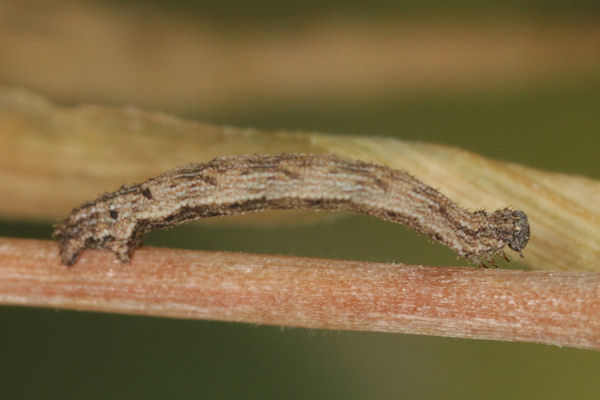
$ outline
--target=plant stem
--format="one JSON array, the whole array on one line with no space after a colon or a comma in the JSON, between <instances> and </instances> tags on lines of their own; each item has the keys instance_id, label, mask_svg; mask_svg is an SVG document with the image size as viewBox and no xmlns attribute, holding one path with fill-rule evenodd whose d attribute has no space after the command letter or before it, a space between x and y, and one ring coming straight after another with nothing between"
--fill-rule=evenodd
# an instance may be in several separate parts
<instances>
[{"instance_id":1,"label":"plant stem","mask_svg":"<svg viewBox=\"0 0 600 400\"><path fill-rule=\"evenodd\" d=\"M327 329L376 331L553 344L600 350L600 273L588 273L496 270L452 267L431 267L294 257L150 248L139 248L130 264L119 264L112 253L101 251L85 251L75 266L68 268L60 264L56 242L0 238L0 304L6 304L185 318L217 320Z\"/></svg>"},{"instance_id":2,"label":"plant stem","mask_svg":"<svg viewBox=\"0 0 600 400\"><path fill-rule=\"evenodd\" d=\"M56 221L65 217L73 207L97 197L99 193L113 191L122 185L138 182L178 166L207 161L223 155L293 153L332 154L349 159L371 162L404 171L437 190L462 207L471 210L492 210L506 207L525 211L531 227L531 238L519 263L538 270L579 270L600 272L598 237L600 230L600 210L596 205L600 196L600 181L583 177L550 172L490 159L453 147L431 143L408 142L390 138L332 135L309 132L290 132L241 129L207 124L139 110L98 106L62 107L36 95L16 89L0 88L0 214L2 218ZM328 214L287 214L247 214L234 220L257 224L280 223L284 220L315 220ZM516 253L507 252L507 256L517 259Z\"/></svg>"}]
</instances>

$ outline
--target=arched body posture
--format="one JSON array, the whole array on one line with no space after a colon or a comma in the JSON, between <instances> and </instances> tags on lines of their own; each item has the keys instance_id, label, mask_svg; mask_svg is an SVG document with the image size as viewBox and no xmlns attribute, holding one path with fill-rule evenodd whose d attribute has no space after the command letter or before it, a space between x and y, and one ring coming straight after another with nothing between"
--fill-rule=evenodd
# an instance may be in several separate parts
<instances>
[{"instance_id":1,"label":"arched body posture","mask_svg":"<svg viewBox=\"0 0 600 400\"><path fill-rule=\"evenodd\" d=\"M176 168L136 185L123 187L75 209L55 230L54 235L58 237L62 262L67 265L73 265L81 251L90 248L109 249L123 262L129 262L134 247L140 246L144 232L170 227L181 223L206 217L237 214L268 209L293 209L340 210L361 213L405 225L447 246L476 264L493 263L493 255L505 256L502 249L507 245L519 254L529 240L529 227L526 215L518 210L500 209L490 213L483 211L470 212L458 206L444 195L405 172L361 161L352 161L329 155L299 154L245 155L216 158L209 162Z\"/></svg>"}]
</instances>

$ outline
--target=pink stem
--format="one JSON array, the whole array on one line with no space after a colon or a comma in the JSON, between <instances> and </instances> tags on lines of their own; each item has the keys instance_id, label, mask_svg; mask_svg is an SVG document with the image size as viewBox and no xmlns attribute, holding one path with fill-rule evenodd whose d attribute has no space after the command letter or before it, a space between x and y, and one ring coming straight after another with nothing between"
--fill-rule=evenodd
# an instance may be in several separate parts
<instances>
[{"instance_id":1,"label":"pink stem","mask_svg":"<svg viewBox=\"0 0 600 400\"><path fill-rule=\"evenodd\" d=\"M76 265L69 268L60 264L56 242L0 238L0 303L182 318L192 318L329 329L378 331L542 343L600 350L600 273L521 271L450 267L431 267L280 256L179 250L142 247L136 251L130 264L120 264L111 252L86 250Z\"/></svg>"}]
</instances>

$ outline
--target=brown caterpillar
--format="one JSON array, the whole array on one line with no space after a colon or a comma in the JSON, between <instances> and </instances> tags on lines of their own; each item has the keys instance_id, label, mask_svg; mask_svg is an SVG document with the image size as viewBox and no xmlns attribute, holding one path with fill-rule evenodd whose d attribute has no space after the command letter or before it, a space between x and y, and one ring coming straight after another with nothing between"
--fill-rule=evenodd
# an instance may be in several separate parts
<instances>
[{"instance_id":1,"label":"brown caterpillar","mask_svg":"<svg viewBox=\"0 0 600 400\"><path fill-rule=\"evenodd\" d=\"M485 262L493 264L493 255L506 257L502 249L507 245L521 254L529 239L529 226L527 217L522 211L503 208L490 213L483 211L470 212L458 206L444 195L405 172L361 161L352 161L329 155L299 154L249 155L221 157L206 163L193 164L171 170L134 186L123 186L115 192L106 194L73 210L69 216L57 226L53 236L58 237L61 259L65 265L72 265L83 250L90 248L106 249L113 251L121 262L128 262L134 249L141 244L143 234L151 230L167 228L185 222L207 217L238 214L269 209L342 210L365 214L405 225L447 246L474 263L485 266Z\"/></svg>"}]
</instances>

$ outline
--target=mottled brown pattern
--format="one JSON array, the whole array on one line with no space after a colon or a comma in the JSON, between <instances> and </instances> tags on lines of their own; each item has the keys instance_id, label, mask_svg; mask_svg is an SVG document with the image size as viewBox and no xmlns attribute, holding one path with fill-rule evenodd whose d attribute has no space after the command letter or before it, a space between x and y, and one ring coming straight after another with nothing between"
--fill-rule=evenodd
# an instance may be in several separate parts
<instances>
[{"instance_id":1,"label":"mottled brown pattern","mask_svg":"<svg viewBox=\"0 0 600 400\"><path fill-rule=\"evenodd\" d=\"M507 245L519 253L529 241L529 227L526 215L521 211L504 208L490 213L483 211L470 212L461 208L438 191L426 185L405 172L365 162L347 160L330 155L296 154L271 155L246 155L217 158L207 163L189 165L171 170L137 185L123 186L114 193L106 194L77 208L59 225L54 233L59 239L62 263L72 266L80 252L88 248L101 248L113 251L122 262L128 262L135 247L141 244L143 234L148 231L170 227L181 223L206 217L239 214L267 209L293 209L340 210L362 213L393 222L402 223L429 237L446 245L478 265L493 264L493 255L505 256L502 249Z\"/></svg>"}]
</instances>

